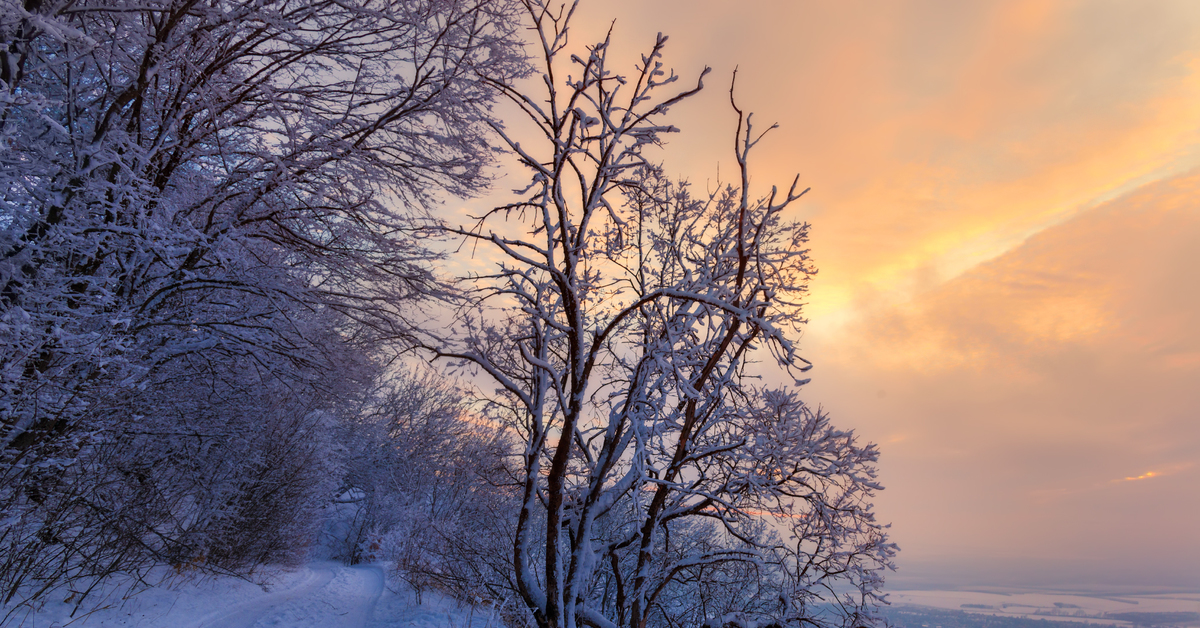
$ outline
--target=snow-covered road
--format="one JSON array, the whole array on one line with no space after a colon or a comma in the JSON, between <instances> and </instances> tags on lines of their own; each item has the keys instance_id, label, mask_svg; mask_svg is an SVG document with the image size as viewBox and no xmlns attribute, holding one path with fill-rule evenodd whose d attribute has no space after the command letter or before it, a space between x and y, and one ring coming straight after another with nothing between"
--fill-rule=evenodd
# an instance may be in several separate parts
<instances>
[{"instance_id":1,"label":"snow-covered road","mask_svg":"<svg viewBox=\"0 0 1200 628\"><path fill-rule=\"evenodd\" d=\"M34 611L18 607L5 627L22 628L271 628L495 628L501 623L493 607L463 605L435 591L425 591L423 604L416 604L414 592L401 582L388 582L384 567L376 565L348 566L332 562L316 562L300 568L266 568L251 580L227 577L211 577L190 581L164 575L161 584L128 596L128 585L115 585L95 594L84 608L72 615L73 605L52 597Z\"/></svg>"},{"instance_id":2,"label":"snow-covered road","mask_svg":"<svg viewBox=\"0 0 1200 628\"><path fill-rule=\"evenodd\" d=\"M310 566L305 577L286 590L273 592L210 614L187 626L186 628L249 628L292 627L364 628L373 615L374 607L384 589L384 574L379 566L346 566L334 563L318 563Z\"/></svg>"}]
</instances>

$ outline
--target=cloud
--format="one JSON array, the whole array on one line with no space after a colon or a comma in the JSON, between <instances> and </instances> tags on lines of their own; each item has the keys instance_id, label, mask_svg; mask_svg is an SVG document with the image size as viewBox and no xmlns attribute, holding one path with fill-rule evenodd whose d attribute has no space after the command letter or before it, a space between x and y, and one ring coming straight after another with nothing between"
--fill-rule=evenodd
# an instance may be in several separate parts
<instances>
[{"instance_id":1,"label":"cloud","mask_svg":"<svg viewBox=\"0 0 1200 628\"><path fill-rule=\"evenodd\" d=\"M1192 462L1200 448L1200 389L1200 289L1194 271L1200 267L1200 174L1196 172L1149 184L1029 238L1016 248L931 289L908 303L872 309L838 335L808 342L816 368L810 395L873 439L885 442L882 475L889 488L878 499L882 517L896 521L896 538L917 561L955 551L969 556L984 551L1046 563L1094 547L1111 548L1100 562L1111 567L1164 565L1173 574L1200 558L1200 541L1188 523L1200 520L1200 504L1186 497L1200 492L1200 479ZM1155 535L1136 535L1145 525L1154 525ZM887 389L886 397L860 392Z\"/></svg>"},{"instance_id":2,"label":"cloud","mask_svg":"<svg viewBox=\"0 0 1200 628\"><path fill-rule=\"evenodd\" d=\"M858 348L889 367L932 371L951 369L1037 369L1069 350L1093 351L1104 356L1138 360L1157 370L1189 369L1200 349L1200 332L1195 325L1200 314L1200 290L1193 290L1192 270L1200 263L1200 174L1194 173L1150 185L1028 239L1017 249L937 287L915 301L871 314L857 331L868 343Z\"/></svg>"},{"instance_id":3,"label":"cloud","mask_svg":"<svg viewBox=\"0 0 1200 628\"><path fill-rule=\"evenodd\" d=\"M1175 474L1192 468L1195 464L1191 462L1172 465L1156 470L1147 471L1137 476L1129 476L1112 480L1111 483L1132 482L1155 478L1159 478Z\"/></svg>"},{"instance_id":4,"label":"cloud","mask_svg":"<svg viewBox=\"0 0 1200 628\"><path fill-rule=\"evenodd\" d=\"M737 101L761 121L781 123L751 158L758 192L798 174L812 188L796 215L813 223L813 255L821 271L813 286L804 354L817 364L807 396L883 447L881 516L894 521L904 560L1091 556L1087 573L1131 573L1194 573L1200 542L1186 524L1200 520L1200 502L1182 497L1200 491L1196 467L1165 473L1200 452L1200 298L1195 269L1200 267L1200 177L1187 173L1200 164L1200 5L1186 0L1140 3L1021 0L877 2L615 0L583 4L573 41L596 40L616 16L615 67L631 68L658 31L672 35L665 60L688 84L704 65L715 66L704 94L671 110L682 130L657 157L702 188L730 169L733 125L726 80L738 65ZM1157 473L1144 481L1111 480Z\"/></svg>"},{"instance_id":5,"label":"cloud","mask_svg":"<svg viewBox=\"0 0 1200 628\"><path fill-rule=\"evenodd\" d=\"M818 3L783 1L731 4L709 0L690 2L616 0L583 5L577 42L602 37L615 17L617 67L631 67L658 31L671 35L665 60L688 84L705 64L716 68L701 96L671 111L682 133L667 138L666 165L701 185L715 181L719 161L729 170L734 119L728 104L728 79L739 65L737 98L763 124L780 123L752 158L759 193L799 175L813 190L796 215L814 223L813 251L822 273L810 310L822 325L851 316L866 303L901 300L1007 251L1027 237L1099 201L1200 164L1200 6L1184 2L1138 5L1117 3L1020 1L875 3L861 2Z\"/></svg>"},{"instance_id":6,"label":"cloud","mask_svg":"<svg viewBox=\"0 0 1200 628\"><path fill-rule=\"evenodd\" d=\"M1149 471L1139 476L1133 477L1127 477L1122 479L1114 480L1114 482L1125 481L1134 481L1152 478L1161 475L1158 473L1153 471Z\"/></svg>"}]
</instances>

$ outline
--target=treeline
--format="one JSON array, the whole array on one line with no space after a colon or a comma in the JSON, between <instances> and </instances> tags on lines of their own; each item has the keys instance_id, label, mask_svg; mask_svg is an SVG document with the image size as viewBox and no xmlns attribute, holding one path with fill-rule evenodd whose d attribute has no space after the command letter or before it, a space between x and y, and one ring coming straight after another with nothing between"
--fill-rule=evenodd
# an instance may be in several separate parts
<instances>
[{"instance_id":1,"label":"treeline","mask_svg":"<svg viewBox=\"0 0 1200 628\"><path fill-rule=\"evenodd\" d=\"M1104 624L1073 621L1059 621L1050 619L1008 616L907 605L888 608L884 612L890 623L899 628L1078 628L1092 626L1103 626L1111 628L1116 624Z\"/></svg>"},{"instance_id":2,"label":"treeline","mask_svg":"<svg viewBox=\"0 0 1200 628\"><path fill-rule=\"evenodd\" d=\"M81 605L114 574L138 578L165 564L182 573L244 574L264 563L294 563L319 553L351 562L388 560L418 593L434 588L466 600L493 599L509 623L547 628L748 624L856 628L878 623L883 579L897 550L872 512L878 452L787 388L764 388L753 373L767 364L798 383L810 366L796 345L809 276L808 226L786 217L802 188L751 192L749 156L763 135L736 105L736 180L700 195L643 155L675 131L666 114L703 85L671 92L678 77L664 69L662 35L629 74L608 59L608 41L575 47L568 38L576 4L514 0L4 0L0 28L0 598L9 614L58 594ZM504 154L528 184L466 228L437 217L439 202L487 192L490 165ZM429 239L489 253L455 277ZM465 376L457 381L403 364L414 355ZM501 122L492 107L502 98L517 115Z\"/></svg>"},{"instance_id":3,"label":"treeline","mask_svg":"<svg viewBox=\"0 0 1200 628\"><path fill-rule=\"evenodd\" d=\"M346 482L365 483L363 457L391 452L380 473L396 472L397 438L414 448L421 429L380 419L412 382L388 379L388 362L403 345L402 309L434 288L427 264L434 257L409 231L443 195L466 196L484 190L492 151L485 137L493 95L484 80L508 81L526 72L511 3L447 0L365 1L25 0L0 7L0 196L0 600L10 607L59 593L82 604L96 585L113 573L140 574L157 564L241 574L262 563L303 559L329 498ZM441 456L468 455L437 442L425 445ZM429 489L394 477L401 493ZM421 464L454 464L434 457Z\"/></svg>"}]
</instances>

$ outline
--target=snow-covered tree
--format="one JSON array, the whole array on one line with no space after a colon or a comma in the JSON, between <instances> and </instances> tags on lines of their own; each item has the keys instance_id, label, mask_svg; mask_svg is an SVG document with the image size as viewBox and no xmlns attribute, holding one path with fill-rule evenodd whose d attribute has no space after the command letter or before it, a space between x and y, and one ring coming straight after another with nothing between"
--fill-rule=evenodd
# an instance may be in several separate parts
<instances>
[{"instance_id":1,"label":"snow-covered tree","mask_svg":"<svg viewBox=\"0 0 1200 628\"><path fill-rule=\"evenodd\" d=\"M398 335L397 320L407 298L431 289L426 263L433 257L402 228L443 195L472 195L487 186L492 87L525 72L509 0L0 0L0 466L0 582L8 599L34 579L53 589L76 567L95 572L91 548L102 543L111 509L151 498L128 465L180 456L192 445L184 431L258 442L247 431L270 432L355 395L372 374L367 355ZM140 550L112 555L162 557L164 545L151 537L176 532L150 517L122 530ZM230 432L254 384L276 392L274 409ZM94 507L96 516L56 532L58 514ZM78 496L124 483L112 503L85 505ZM255 466L243 465L234 484L251 487ZM205 446L208 453L244 450ZM139 446L122 454L115 442Z\"/></svg>"},{"instance_id":2,"label":"snow-covered tree","mask_svg":"<svg viewBox=\"0 0 1200 628\"><path fill-rule=\"evenodd\" d=\"M367 329L386 334L406 294L424 289L425 275L415 263L429 256L414 241L399 235L404 216L394 208L429 203L437 193L469 194L481 190L489 152L484 135L491 96L480 77L504 80L521 69L504 3L427 0L395 2L199 2L188 0L5 3L0 23L4 97L0 105L3 205L0 274L4 327L5 443L47 428L47 409L63 405L42 399L36 412L18 406L42 380L91 379L114 358L138 350L149 365L219 344L255 351L293 352L281 336L296 325L272 318L270 301L292 301L332 308ZM263 297L267 312L242 306L245 294Z\"/></svg>"},{"instance_id":3,"label":"snow-covered tree","mask_svg":"<svg viewBox=\"0 0 1200 628\"><path fill-rule=\"evenodd\" d=\"M763 193L751 189L750 156L762 135L736 105L735 182L704 194L669 179L647 159L646 151L676 129L665 120L668 110L703 87L671 91L677 76L664 70L661 57L666 38L661 35L631 77L611 68L608 40L572 55L568 50L568 26L576 5L523 0L543 75L536 94L507 83L492 83L526 115L525 127L496 128L530 178L518 198L487 213L473 225L435 229L499 260L493 271L462 277L451 303L457 313L450 327L416 330L425 349L495 383L491 408L523 441L514 476L520 495L512 552L513 583L538 625L544 628L720 624L767 620L789 625L858 626L874 622L882 578L896 549L870 511L878 452L798 399L794 391L758 387L748 369L757 362L798 378L809 366L796 349L807 279L815 272L807 256L807 224L790 222L785 213L804 193L797 184Z\"/></svg>"}]
</instances>

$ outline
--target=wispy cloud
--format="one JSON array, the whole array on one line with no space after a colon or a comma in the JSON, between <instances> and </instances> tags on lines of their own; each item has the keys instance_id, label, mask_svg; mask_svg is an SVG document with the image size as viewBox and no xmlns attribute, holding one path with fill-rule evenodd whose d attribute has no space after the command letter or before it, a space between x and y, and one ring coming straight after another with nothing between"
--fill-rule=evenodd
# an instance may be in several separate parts
<instances>
[{"instance_id":1,"label":"wispy cloud","mask_svg":"<svg viewBox=\"0 0 1200 628\"><path fill-rule=\"evenodd\" d=\"M1154 478L1158 478L1175 474L1193 467L1195 463L1188 462L1165 467L1158 470L1151 470L1136 476L1129 476L1111 480L1110 483L1121 483L1145 480Z\"/></svg>"},{"instance_id":2,"label":"wispy cloud","mask_svg":"<svg viewBox=\"0 0 1200 628\"><path fill-rule=\"evenodd\" d=\"M1051 488L1041 488L1030 491L1029 495L1042 504L1071 495L1113 488L1114 485L1166 477L1185 471L1195 466L1193 462L1187 462L1158 467L1140 474L1117 478L1106 481L1098 481L1078 483L1073 486L1062 486Z\"/></svg>"}]
</instances>

